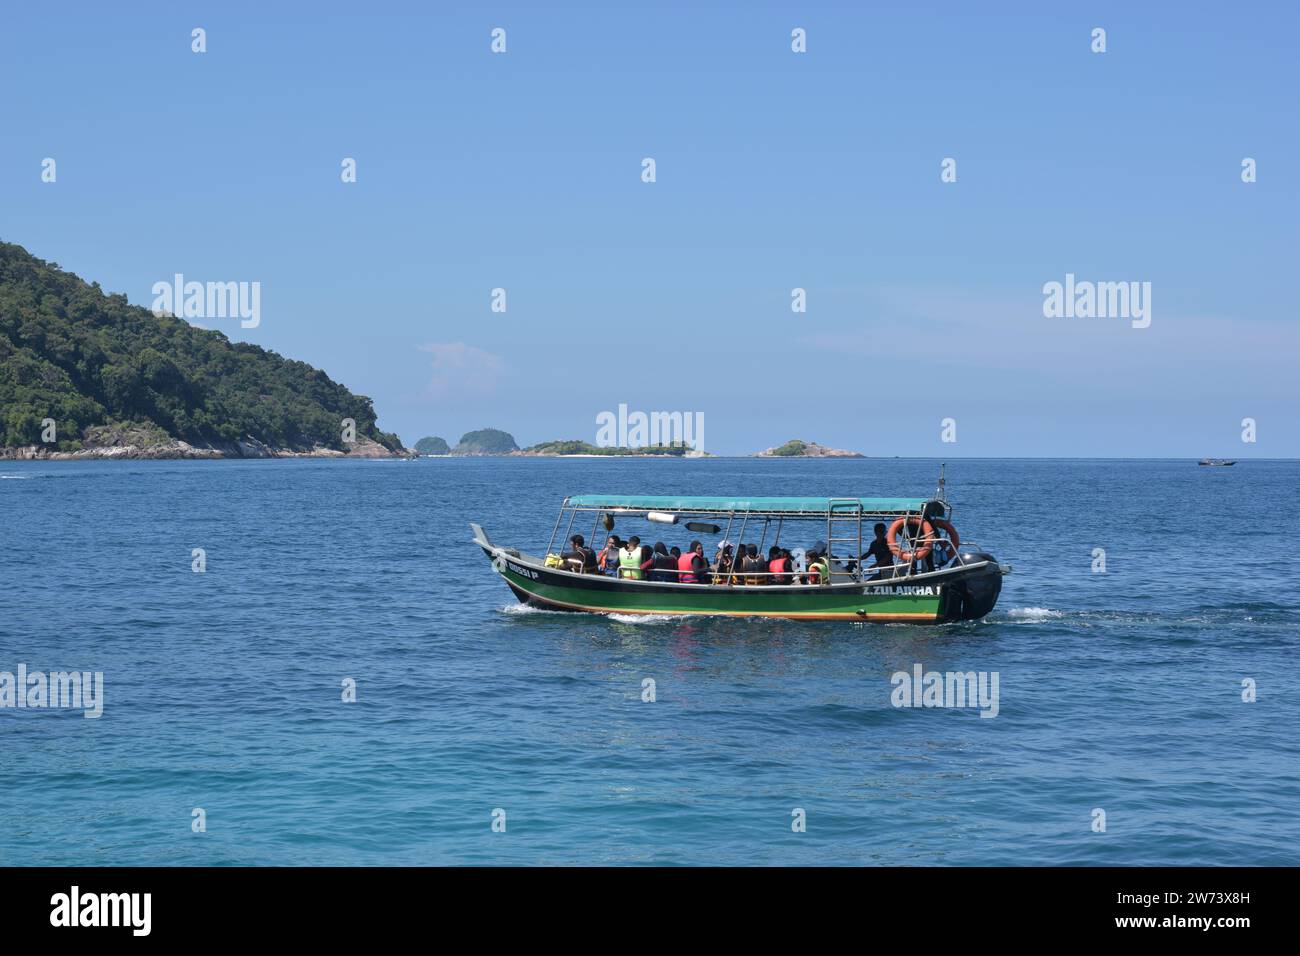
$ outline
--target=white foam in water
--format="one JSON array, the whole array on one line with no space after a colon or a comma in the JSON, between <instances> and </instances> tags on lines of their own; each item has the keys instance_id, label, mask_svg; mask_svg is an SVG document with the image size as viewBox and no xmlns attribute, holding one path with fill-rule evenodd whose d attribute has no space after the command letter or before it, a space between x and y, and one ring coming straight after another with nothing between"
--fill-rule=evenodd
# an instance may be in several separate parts
<instances>
[{"instance_id":1,"label":"white foam in water","mask_svg":"<svg viewBox=\"0 0 1300 956\"><path fill-rule=\"evenodd\" d=\"M687 614L670 615L666 614L628 614L610 613L606 615L609 619L622 623L644 625L674 623L691 616Z\"/></svg>"},{"instance_id":2,"label":"white foam in water","mask_svg":"<svg viewBox=\"0 0 1300 956\"><path fill-rule=\"evenodd\" d=\"M553 611L521 603L512 604L504 606L500 609L502 613L513 615L544 614L563 614L567 612Z\"/></svg>"},{"instance_id":3,"label":"white foam in water","mask_svg":"<svg viewBox=\"0 0 1300 956\"><path fill-rule=\"evenodd\" d=\"M1006 610L1005 615L1008 619L1022 621L1042 621L1063 618L1064 612L1052 609L1039 607L1029 607L1027 608L1014 608Z\"/></svg>"},{"instance_id":4,"label":"white foam in water","mask_svg":"<svg viewBox=\"0 0 1300 956\"><path fill-rule=\"evenodd\" d=\"M608 619L627 624L661 624L675 622L692 615L684 614L673 615L665 614L630 614L611 613L603 615ZM529 615L533 614L554 615L566 615L570 612L544 609L521 603L504 606L500 609L502 613L513 615Z\"/></svg>"}]
</instances>

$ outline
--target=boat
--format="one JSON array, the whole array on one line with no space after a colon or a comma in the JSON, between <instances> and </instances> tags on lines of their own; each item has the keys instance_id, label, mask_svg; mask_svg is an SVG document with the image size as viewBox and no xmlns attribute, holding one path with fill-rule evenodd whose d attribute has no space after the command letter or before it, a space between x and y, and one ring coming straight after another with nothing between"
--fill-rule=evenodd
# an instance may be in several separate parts
<instances>
[{"instance_id":1,"label":"boat","mask_svg":"<svg viewBox=\"0 0 1300 956\"><path fill-rule=\"evenodd\" d=\"M1203 458L1197 463L1202 466L1231 466L1237 464L1236 460L1213 458Z\"/></svg>"},{"instance_id":2,"label":"boat","mask_svg":"<svg viewBox=\"0 0 1300 956\"><path fill-rule=\"evenodd\" d=\"M564 499L546 551L540 555L493 543L480 524L470 523L473 539L520 602L546 610L628 615L689 615L935 624L980 619L994 608L1009 568L973 543L963 543L951 523L952 509L942 498L942 478L938 497L924 498L707 497L660 495L573 495ZM686 572L668 571L677 580L633 580L582 570L579 562L565 563L553 549L557 542L569 542L579 516L591 524L589 541L595 546L597 534L636 522L646 522L634 535L654 539L656 524L682 525L694 539L721 534L722 542L756 542L760 556L794 529L825 540L817 542L828 555L828 579L809 583L775 583L782 578L805 581L818 575L709 571L705 583L682 583ZM860 559L872 539L874 523L886 523L896 564L891 568L863 567Z\"/></svg>"}]
</instances>

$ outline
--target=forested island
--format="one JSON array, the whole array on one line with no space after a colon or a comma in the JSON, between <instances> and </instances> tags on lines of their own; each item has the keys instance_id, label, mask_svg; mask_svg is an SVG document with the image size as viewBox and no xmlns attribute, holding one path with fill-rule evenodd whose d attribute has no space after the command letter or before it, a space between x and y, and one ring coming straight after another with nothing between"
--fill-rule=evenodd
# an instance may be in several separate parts
<instances>
[{"instance_id":1,"label":"forested island","mask_svg":"<svg viewBox=\"0 0 1300 956\"><path fill-rule=\"evenodd\" d=\"M450 453L457 455L500 455L513 453L519 450L514 438L509 433L493 428L484 428L466 433Z\"/></svg>"},{"instance_id":2,"label":"forested island","mask_svg":"<svg viewBox=\"0 0 1300 956\"><path fill-rule=\"evenodd\" d=\"M169 458L272 457L288 454L385 456L405 452L397 435L379 431L371 399L356 395L318 369L251 344L230 341L222 332L198 328L177 317L159 316L35 256L17 245L0 242L0 458L113 457Z\"/></svg>"},{"instance_id":3,"label":"forested island","mask_svg":"<svg viewBox=\"0 0 1300 956\"><path fill-rule=\"evenodd\" d=\"M421 455L434 456L444 456L449 454L451 449L445 439L438 437L425 437L418 440L414 446L414 450Z\"/></svg>"},{"instance_id":4,"label":"forested island","mask_svg":"<svg viewBox=\"0 0 1300 956\"><path fill-rule=\"evenodd\" d=\"M792 439L779 446L773 447L757 453L756 457L807 458L824 458L828 457L845 458L860 458L864 456L856 452L827 447L814 442L810 442L799 439Z\"/></svg>"}]
</instances>

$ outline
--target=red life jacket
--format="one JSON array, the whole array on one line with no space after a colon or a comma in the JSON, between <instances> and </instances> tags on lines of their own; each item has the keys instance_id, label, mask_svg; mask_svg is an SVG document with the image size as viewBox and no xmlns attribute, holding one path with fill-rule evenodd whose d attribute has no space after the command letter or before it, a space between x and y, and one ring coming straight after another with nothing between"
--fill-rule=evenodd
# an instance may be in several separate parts
<instances>
[{"instance_id":1,"label":"red life jacket","mask_svg":"<svg viewBox=\"0 0 1300 956\"><path fill-rule=\"evenodd\" d=\"M789 584L788 576L785 574L787 561L784 557L781 557L770 560L768 570L774 577L769 578L769 583L778 585Z\"/></svg>"},{"instance_id":2,"label":"red life jacket","mask_svg":"<svg viewBox=\"0 0 1300 956\"><path fill-rule=\"evenodd\" d=\"M688 552L682 554L678 559L677 567L680 572L689 572L677 575L679 583L698 583L698 579L693 567L694 561L697 556L694 552Z\"/></svg>"}]
</instances>

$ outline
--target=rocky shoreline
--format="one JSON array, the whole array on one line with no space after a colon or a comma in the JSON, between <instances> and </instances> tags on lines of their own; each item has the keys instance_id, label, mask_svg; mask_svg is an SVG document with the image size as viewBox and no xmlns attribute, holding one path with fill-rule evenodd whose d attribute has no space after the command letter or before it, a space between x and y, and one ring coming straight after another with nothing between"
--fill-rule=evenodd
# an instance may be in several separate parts
<instances>
[{"instance_id":1,"label":"rocky shoreline","mask_svg":"<svg viewBox=\"0 0 1300 956\"><path fill-rule=\"evenodd\" d=\"M414 453L406 449L394 451L369 439L360 439L346 452L321 446L304 449L273 448L253 438L227 444L194 445L178 440L146 444L121 444L103 445L72 451L58 451L47 446L35 445L0 448L0 460L181 460L260 459L295 457L314 458L384 458L407 457Z\"/></svg>"},{"instance_id":2,"label":"rocky shoreline","mask_svg":"<svg viewBox=\"0 0 1300 956\"><path fill-rule=\"evenodd\" d=\"M231 459L318 458L480 457L605 458L711 458L709 453L693 451L680 456L655 452L641 453L631 450L615 454L551 451L544 446L501 452L457 451L442 455L421 455L413 449L403 448L392 450L368 438L359 438L347 452L319 445L306 448L275 448L251 437L231 443L194 444L145 430L116 430L99 434L87 434L86 447L73 451L62 451L51 445L37 444L0 448L0 461L37 460L208 460ZM762 458L864 458L859 452L832 448L813 442L793 441L748 456Z\"/></svg>"}]
</instances>

